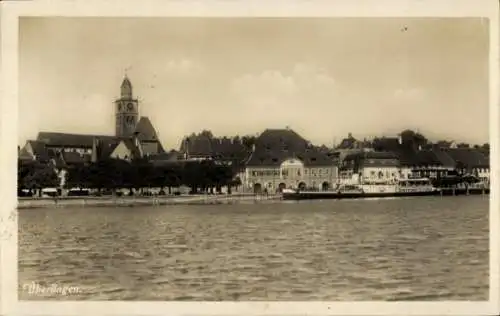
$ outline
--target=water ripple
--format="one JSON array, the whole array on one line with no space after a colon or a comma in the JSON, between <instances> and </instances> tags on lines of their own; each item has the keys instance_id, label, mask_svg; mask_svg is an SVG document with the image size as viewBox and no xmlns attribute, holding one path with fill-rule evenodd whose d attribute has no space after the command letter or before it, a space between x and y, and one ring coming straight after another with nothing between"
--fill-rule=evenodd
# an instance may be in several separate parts
<instances>
[{"instance_id":1,"label":"water ripple","mask_svg":"<svg viewBox=\"0 0 500 316\"><path fill-rule=\"evenodd\" d=\"M34 296L20 288L19 299L124 300L432 300L485 300L488 296L488 198L471 196L465 197L400 199L364 201L324 201L289 203L172 206L125 208L93 208L21 210L19 220L19 285L35 282L41 285L76 286L83 289L78 295L66 296L50 293Z\"/></svg>"}]
</instances>

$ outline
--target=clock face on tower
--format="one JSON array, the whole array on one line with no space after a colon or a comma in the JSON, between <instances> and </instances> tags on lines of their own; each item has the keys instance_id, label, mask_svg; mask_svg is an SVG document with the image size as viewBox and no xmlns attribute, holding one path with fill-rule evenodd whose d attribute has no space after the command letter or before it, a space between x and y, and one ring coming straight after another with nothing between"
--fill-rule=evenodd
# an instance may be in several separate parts
<instances>
[{"instance_id":1,"label":"clock face on tower","mask_svg":"<svg viewBox=\"0 0 500 316\"><path fill-rule=\"evenodd\" d=\"M133 104L132 103L128 103L127 105L127 109L130 111L134 110L133 109Z\"/></svg>"}]
</instances>

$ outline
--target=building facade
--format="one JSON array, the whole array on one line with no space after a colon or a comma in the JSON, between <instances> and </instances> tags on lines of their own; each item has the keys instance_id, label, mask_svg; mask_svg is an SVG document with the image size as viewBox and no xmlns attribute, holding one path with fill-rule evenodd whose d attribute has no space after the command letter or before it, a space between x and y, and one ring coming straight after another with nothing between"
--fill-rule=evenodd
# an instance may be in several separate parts
<instances>
[{"instance_id":1,"label":"building facade","mask_svg":"<svg viewBox=\"0 0 500 316\"><path fill-rule=\"evenodd\" d=\"M391 152L360 152L351 154L345 157L339 168L339 179L341 184L389 184L396 183L400 177L400 163L397 155Z\"/></svg>"},{"instance_id":2,"label":"building facade","mask_svg":"<svg viewBox=\"0 0 500 316\"><path fill-rule=\"evenodd\" d=\"M243 171L239 174L244 190L259 193L275 193L287 188L295 189L328 190L335 185L337 177L337 167L332 159L326 154L321 152L292 130L288 129L267 129L256 139L256 143Z\"/></svg>"}]
</instances>

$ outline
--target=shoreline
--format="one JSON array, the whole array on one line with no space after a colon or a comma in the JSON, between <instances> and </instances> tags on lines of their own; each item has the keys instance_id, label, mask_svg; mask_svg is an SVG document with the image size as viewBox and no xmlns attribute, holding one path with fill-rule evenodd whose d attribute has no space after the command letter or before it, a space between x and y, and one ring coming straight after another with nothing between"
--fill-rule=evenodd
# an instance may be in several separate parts
<instances>
[{"instance_id":1,"label":"shoreline","mask_svg":"<svg viewBox=\"0 0 500 316\"><path fill-rule=\"evenodd\" d=\"M152 196L122 197L103 196L99 197L93 196L87 196L83 197L79 196L51 198L47 197L38 198L24 197L18 197L18 202L17 209L57 208L72 207L125 207L148 206L179 205L214 205L244 203L263 203L273 201L291 201L295 199L284 199L282 194L277 194L261 195L250 193L237 193L229 195L224 194L220 195L201 195L203 194L172 196L174 195L150 197ZM443 196L468 196L469 194L459 191L457 195L450 192L443 194L431 195L436 197ZM486 194L477 192L473 192L469 195L489 195L489 189ZM309 199L297 199L298 200L311 200Z\"/></svg>"},{"instance_id":2,"label":"shoreline","mask_svg":"<svg viewBox=\"0 0 500 316\"><path fill-rule=\"evenodd\" d=\"M178 205L201 205L230 204L244 202L251 202L256 203L274 200L282 200L282 195L265 195L245 194L220 195L192 195L170 196L161 196L153 197L149 196L129 197L97 197L91 196L79 197L81 196L52 198L42 197L43 198L18 197L18 202L17 209L49 208L50 207L58 208L67 207L102 207L111 206L122 207L145 206Z\"/></svg>"}]
</instances>

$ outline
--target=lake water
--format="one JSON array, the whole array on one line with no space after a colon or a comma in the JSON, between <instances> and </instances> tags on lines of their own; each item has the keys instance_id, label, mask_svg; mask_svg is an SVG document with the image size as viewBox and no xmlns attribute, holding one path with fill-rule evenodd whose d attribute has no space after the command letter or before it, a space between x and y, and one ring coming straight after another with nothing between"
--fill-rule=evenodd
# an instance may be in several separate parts
<instances>
[{"instance_id":1,"label":"lake water","mask_svg":"<svg viewBox=\"0 0 500 316\"><path fill-rule=\"evenodd\" d=\"M488 300L489 250L488 196L459 196L454 197L426 197L398 199L282 202L258 204L97 208L37 209L19 210L19 299L120 300L425 300ZM61 295L53 291L37 292L27 290L35 284L40 288L60 287L77 287L79 292L71 295Z\"/></svg>"}]
</instances>

